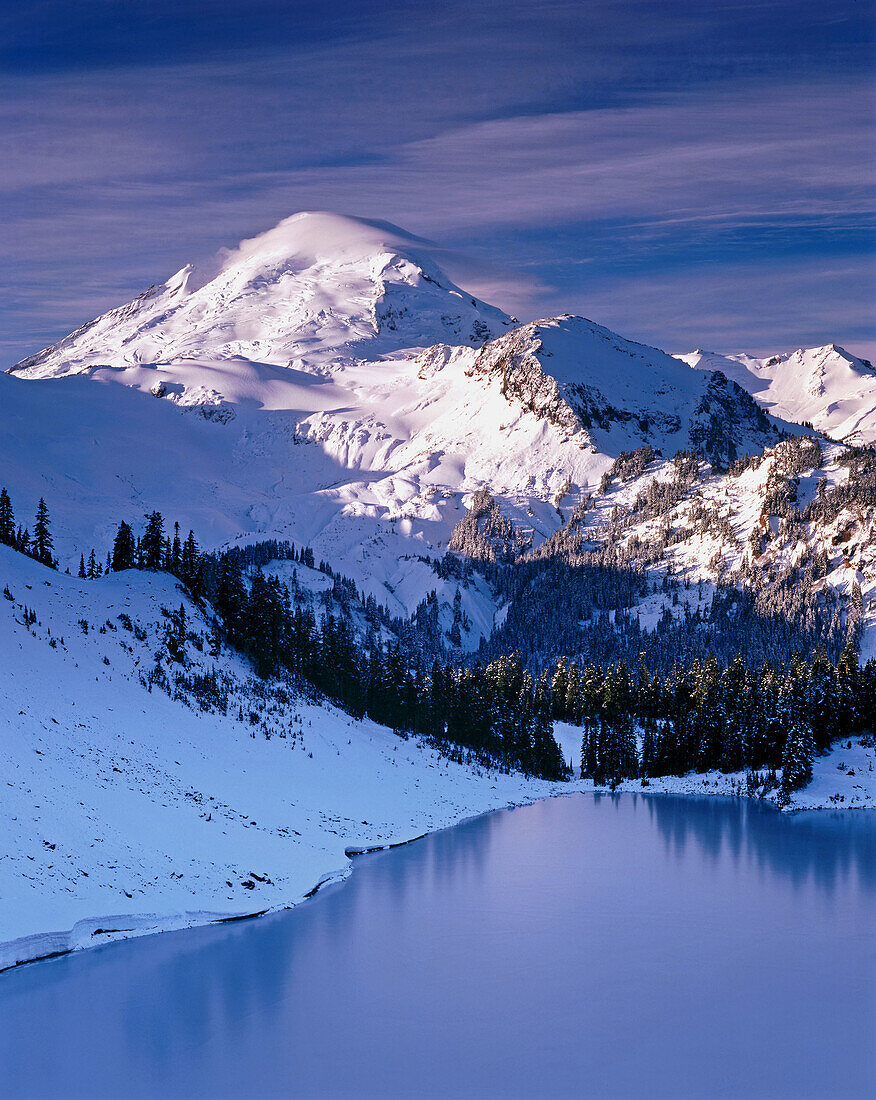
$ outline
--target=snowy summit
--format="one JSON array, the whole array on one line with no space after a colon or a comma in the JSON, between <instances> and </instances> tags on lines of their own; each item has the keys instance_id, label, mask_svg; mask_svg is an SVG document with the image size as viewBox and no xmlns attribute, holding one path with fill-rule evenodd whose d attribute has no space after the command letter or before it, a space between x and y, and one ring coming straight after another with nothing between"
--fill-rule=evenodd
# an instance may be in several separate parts
<instances>
[{"instance_id":1,"label":"snowy summit","mask_svg":"<svg viewBox=\"0 0 876 1100\"><path fill-rule=\"evenodd\" d=\"M508 316L458 288L429 257L429 243L391 225L322 212L302 212L285 219L272 229L219 254L211 266L185 266L163 284L149 288L135 300L83 326L60 343L18 363L12 369L32 377L55 377L109 362L112 366L166 363L187 358L223 359L241 357L265 364L311 368L342 358L372 358L439 342L479 345L512 324Z\"/></svg>"}]
</instances>

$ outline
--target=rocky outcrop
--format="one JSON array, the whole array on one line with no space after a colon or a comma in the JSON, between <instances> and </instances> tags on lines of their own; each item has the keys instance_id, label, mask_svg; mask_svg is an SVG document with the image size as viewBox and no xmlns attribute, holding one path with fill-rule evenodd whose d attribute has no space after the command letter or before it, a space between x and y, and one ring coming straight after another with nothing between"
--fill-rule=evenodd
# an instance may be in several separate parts
<instances>
[{"instance_id":1,"label":"rocky outcrop","mask_svg":"<svg viewBox=\"0 0 876 1100\"><path fill-rule=\"evenodd\" d=\"M516 400L525 408L571 433L585 430L584 422L568 401L558 382L543 368L539 355L544 351L539 329L539 322L535 322L516 329L484 345L476 356L471 367L466 373L470 376L479 375L498 378L503 396Z\"/></svg>"},{"instance_id":2,"label":"rocky outcrop","mask_svg":"<svg viewBox=\"0 0 876 1100\"><path fill-rule=\"evenodd\" d=\"M678 368L678 361L655 349L631 342L583 318L566 316L528 323L486 344L476 353L467 372L470 377L481 376L497 380L503 396L597 449L611 451L610 437L615 437L622 450L650 444L668 454L689 449L704 455L713 465L726 468L742 453L774 443L779 429L744 389L717 371L708 374Z\"/></svg>"}]
</instances>

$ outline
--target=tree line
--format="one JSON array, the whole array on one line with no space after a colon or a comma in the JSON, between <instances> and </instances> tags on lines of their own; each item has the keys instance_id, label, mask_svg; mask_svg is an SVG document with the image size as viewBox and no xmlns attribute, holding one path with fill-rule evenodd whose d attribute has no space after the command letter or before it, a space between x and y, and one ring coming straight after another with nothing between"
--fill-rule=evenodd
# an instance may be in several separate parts
<instances>
[{"instance_id":1,"label":"tree line","mask_svg":"<svg viewBox=\"0 0 876 1100\"><path fill-rule=\"evenodd\" d=\"M627 660L576 662L563 656L534 673L518 650L465 664L430 657L418 643L415 622L401 625L323 562L318 565L334 582L320 618L292 575L291 588L262 567L282 559L306 568L317 568L312 549L277 540L202 554L192 531L183 540L177 523L170 535L158 511L146 515L143 535L137 538L127 522L120 522L106 565L112 572L133 568L170 571L197 601L211 605L216 635L249 658L261 678L289 675L312 686L356 716L366 716L401 733L416 732L488 760L550 779L564 779L569 773L553 735L554 719L581 726L580 775L611 786L624 779L717 770L783 769L782 798L810 780L814 754L876 722L876 661L860 666L851 640L833 660L823 647L753 666L740 656L722 664L715 655L677 660L669 671L650 666L643 651L633 672ZM0 540L56 568L48 511L41 499L33 539L16 528L7 491L0 489ZM357 630L351 609L358 600L365 626ZM82 557L79 574L90 574Z\"/></svg>"},{"instance_id":2,"label":"tree line","mask_svg":"<svg viewBox=\"0 0 876 1100\"><path fill-rule=\"evenodd\" d=\"M714 657L675 668L665 677L650 672L643 661L633 674L623 660L604 669L592 663L582 667L561 658L551 678L552 716L582 726L580 774L611 785L625 778L672 775L719 770L729 772L782 768L782 798L811 781L813 758L836 740L873 727L876 716L876 660L860 666L855 646L849 642L835 664L819 649L809 660L796 654L785 664L764 663L759 669L751 669L739 654L731 664L722 668Z\"/></svg>"},{"instance_id":3,"label":"tree line","mask_svg":"<svg viewBox=\"0 0 876 1100\"><path fill-rule=\"evenodd\" d=\"M364 638L359 637L349 614L327 612L320 622L309 603L292 601L289 587L257 565L247 578L238 551L212 555L201 579L229 644L250 657L262 678L289 673L311 684L354 716L365 716L402 733L414 732L467 750L480 760L500 763L546 779L566 779L569 773L553 736L549 686L546 673L535 682L517 655L499 657L485 666L463 670L434 660L428 666L370 625Z\"/></svg>"}]
</instances>

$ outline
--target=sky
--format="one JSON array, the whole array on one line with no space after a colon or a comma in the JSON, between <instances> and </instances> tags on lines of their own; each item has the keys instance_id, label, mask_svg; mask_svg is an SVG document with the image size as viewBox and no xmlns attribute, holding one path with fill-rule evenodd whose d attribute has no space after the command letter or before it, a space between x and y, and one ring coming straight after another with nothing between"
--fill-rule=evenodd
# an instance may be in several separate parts
<instances>
[{"instance_id":1,"label":"sky","mask_svg":"<svg viewBox=\"0 0 876 1100\"><path fill-rule=\"evenodd\" d=\"M477 260L467 273L468 288L525 320L567 311L583 314L625 335L672 351L777 351L834 342L876 361L876 233L874 229L874 0L349 0L321 3L292 0L27 0L0 0L0 369L179 270L265 230L297 210L318 209L389 221Z\"/></svg>"}]
</instances>

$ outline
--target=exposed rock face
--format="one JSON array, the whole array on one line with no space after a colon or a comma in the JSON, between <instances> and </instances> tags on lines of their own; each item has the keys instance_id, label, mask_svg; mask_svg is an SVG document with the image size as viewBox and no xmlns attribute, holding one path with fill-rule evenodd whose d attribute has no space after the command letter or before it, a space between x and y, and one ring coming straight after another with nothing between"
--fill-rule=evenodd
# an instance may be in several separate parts
<instances>
[{"instance_id":1,"label":"exposed rock face","mask_svg":"<svg viewBox=\"0 0 876 1100\"><path fill-rule=\"evenodd\" d=\"M568 399L586 391L588 387L572 384L562 389L556 379L545 371L539 355L544 352L539 321L514 330L487 344L479 351L468 373L499 377L503 396L517 399L526 409L572 433L583 430L586 422L573 408Z\"/></svg>"},{"instance_id":2,"label":"exposed rock face","mask_svg":"<svg viewBox=\"0 0 876 1100\"><path fill-rule=\"evenodd\" d=\"M581 444L607 451L605 436L617 436L624 449L650 443L668 454L688 448L701 452L716 465L727 466L743 451L773 442L778 431L746 391L717 371L699 377L694 373L676 370L667 354L629 341L583 318L566 316L526 324L488 343L476 353L467 374L498 378L503 395L572 435L581 435Z\"/></svg>"},{"instance_id":3,"label":"exposed rock face","mask_svg":"<svg viewBox=\"0 0 876 1100\"><path fill-rule=\"evenodd\" d=\"M692 449L703 453L713 465L726 468L739 456L738 437L751 431L760 432L767 436L777 436L777 430L751 396L736 383L727 379L721 372L716 371L707 376L708 382L690 425L689 432Z\"/></svg>"}]
</instances>

